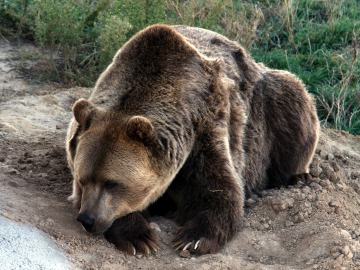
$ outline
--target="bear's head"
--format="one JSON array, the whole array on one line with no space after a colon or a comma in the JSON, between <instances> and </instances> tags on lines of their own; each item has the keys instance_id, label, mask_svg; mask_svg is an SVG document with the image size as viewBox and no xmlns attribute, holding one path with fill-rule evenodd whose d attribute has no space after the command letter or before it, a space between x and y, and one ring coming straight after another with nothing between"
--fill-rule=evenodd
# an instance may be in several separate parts
<instances>
[{"instance_id":1,"label":"bear's head","mask_svg":"<svg viewBox=\"0 0 360 270\"><path fill-rule=\"evenodd\" d=\"M156 132L150 120L142 116L125 116L115 112L109 113L97 108L85 99L80 99L73 105L74 123L73 135L68 142L68 152L74 178L74 190L71 198L80 208L78 218L86 230L95 234L102 233L109 228L114 220L134 211L141 211L160 196L166 189L172 177L166 169L166 164L159 164L159 160L156 140Z\"/></svg>"}]
</instances>

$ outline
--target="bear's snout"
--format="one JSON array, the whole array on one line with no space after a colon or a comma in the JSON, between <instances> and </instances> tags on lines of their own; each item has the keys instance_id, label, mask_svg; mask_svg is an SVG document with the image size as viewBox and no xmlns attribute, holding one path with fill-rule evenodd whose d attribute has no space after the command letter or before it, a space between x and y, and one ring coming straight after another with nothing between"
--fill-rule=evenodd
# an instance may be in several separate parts
<instances>
[{"instance_id":1,"label":"bear's snout","mask_svg":"<svg viewBox=\"0 0 360 270\"><path fill-rule=\"evenodd\" d=\"M79 213L77 217L77 221L81 223L85 229L87 231L91 233L94 227L95 219L91 217L87 214L83 213Z\"/></svg>"}]
</instances>

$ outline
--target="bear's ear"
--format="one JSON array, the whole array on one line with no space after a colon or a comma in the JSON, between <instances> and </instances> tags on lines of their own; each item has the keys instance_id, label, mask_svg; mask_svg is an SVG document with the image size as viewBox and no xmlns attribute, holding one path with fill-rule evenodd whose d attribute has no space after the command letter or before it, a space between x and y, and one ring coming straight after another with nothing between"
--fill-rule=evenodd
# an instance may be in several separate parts
<instances>
[{"instance_id":1,"label":"bear's ear","mask_svg":"<svg viewBox=\"0 0 360 270\"><path fill-rule=\"evenodd\" d=\"M145 144L149 144L154 141L155 137L155 130L151 122L146 118L142 116L133 116L128 120L126 128L126 135L132 139L139 141Z\"/></svg>"},{"instance_id":2,"label":"bear's ear","mask_svg":"<svg viewBox=\"0 0 360 270\"><path fill-rule=\"evenodd\" d=\"M76 121L78 122L81 127L87 129L90 124L91 118L94 116L96 109L90 102L84 99L79 99L73 106L72 110Z\"/></svg>"}]
</instances>

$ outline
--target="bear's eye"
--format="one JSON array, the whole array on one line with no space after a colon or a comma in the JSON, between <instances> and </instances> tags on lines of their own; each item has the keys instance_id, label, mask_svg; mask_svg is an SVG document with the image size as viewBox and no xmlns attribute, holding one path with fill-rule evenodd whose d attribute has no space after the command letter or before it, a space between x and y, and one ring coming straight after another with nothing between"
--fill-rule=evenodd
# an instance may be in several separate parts
<instances>
[{"instance_id":1,"label":"bear's eye","mask_svg":"<svg viewBox=\"0 0 360 270\"><path fill-rule=\"evenodd\" d=\"M107 189L112 189L116 187L117 185L118 187L118 183L114 181L106 181L104 185L104 188Z\"/></svg>"}]
</instances>

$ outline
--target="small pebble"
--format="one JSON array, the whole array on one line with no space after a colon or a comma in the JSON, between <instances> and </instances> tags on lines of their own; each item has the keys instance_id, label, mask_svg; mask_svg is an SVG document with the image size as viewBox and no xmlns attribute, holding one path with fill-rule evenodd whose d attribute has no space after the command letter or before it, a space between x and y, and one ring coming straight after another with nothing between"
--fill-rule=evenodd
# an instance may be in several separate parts
<instances>
[{"instance_id":1,"label":"small pebble","mask_svg":"<svg viewBox=\"0 0 360 270\"><path fill-rule=\"evenodd\" d=\"M320 185L314 182L313 182L309 185L315 190L321 190L322 188Z\"/></svg>"},{"instance_id":2,"label":"small pebble","mask_svg":"<svg viewBox=\"0 0 360 270\"><path fill-rule=\"evenodd\" d=\"M330 181L335 182L336 180L336 175L333 169L334 168L332 168L327 164L326 163L327 167L326 165L323 169L324 176L330 180Z\"/></svg>"},{"instance_id":3,"label":"small pebble","mask_svg":"<svg viewBox=\"0 0 360 270\"><path fill-rule=\"evenodd\" d=\"M335 258L336 258L340 256L340 253L338 252L336 252L331 255Z\"/></svg>"},{"instance_id":4,"label":"small pebble","mask_svg":"<svg viewBox=\"0 0 360 270\"><path fill-rule=\"evenodd\" d=\"M342 252L344 255L348 255L350 252L350 247L347 245L342 248Z\"/></svg>"},{"instance_id":5,"label":"small pebble","mask_svg":"<svg viewBox=\"0 0 360 270\"><path fill-rule=\"evenodd\" d=\"M347 257L350 261L353 257L355 255L351 252L350 251L347 255Z\"/></svg>"},{"instance_id":6,"label":"small pebble","mask_svg":"<svg viewBox=\"0 0 360 270\"><path fill-rule=\"evenodd\" d=\"M248 199L247 199L245 203L246 203L247 206L250 206L255 204L256 202L254 199L250 198Z\"/></svg>"},{"instance_id":7,"label":"small pebble","mask_svg":"<svg viewBox=\"0 0 360 270\"><path fill-rule=\"evenodd\" d=\"M301 200L300 201L305 199L306 197L307 196L303 193L301 193L296 196L297 200Z\"/></svg>"},{"instance_id":8,"label":"small pebble","mask_svg":"<svg viewBox=\"0 0 360 270\"><path fill-rule=\"evenodd\" d=\"M310 169L310 174L314 177L319 177L322 172L322 168L318 165L313 165Z\"/></svg>"},{"instance_id":9,"label":"small pebble","mask_svg":"<svg viewBox=\"0 0 360 270\"><path fill-rule=\"evenodd\" d=\"M341 169L340 168L338 164L338 162L337 164L334 160L331 164L334 171L337 172Z\"/></svg>"},{"instance_id":10,"label":"small pebble","mask_svg":"<svg viewBox=\"0 0 360 270\"><path fill-rule=\"evenodd\" d=\"M285 226L288 227L292 226L295 224L292 222L287 220L286 222L285 220Z\"/></svg>"},{"instance_id":11,"label":"small pebble","mask_svg":"<svg viewBox=\"0 0 360 270\"><path fill-rule=\"evenodd\" d=\"M351 236L349 232L345 230L341 230L340 233L344 238L350 240L351 238Z\"/></svg>"},{"instance_id":12,"label":"small pebble","mask_svg":"<svg viewBox=\"0 0 360 270\"><path fill-rule=\"evenodd\" d=\"M309 202L305 202L304 205L304 207L308 208L311 207L311 203Z\"/></svg>"},{"instance_id":13,"label":"small pebble","mask_svg":"<svg viewBox=\"0 0 360 270\"><path fill-rule=\"evenodd\" d=\"M188 258L190 256L190 252L187 250L182 250L179 252L179 256L183 258Z\"/></svg>"}]
</instances>

